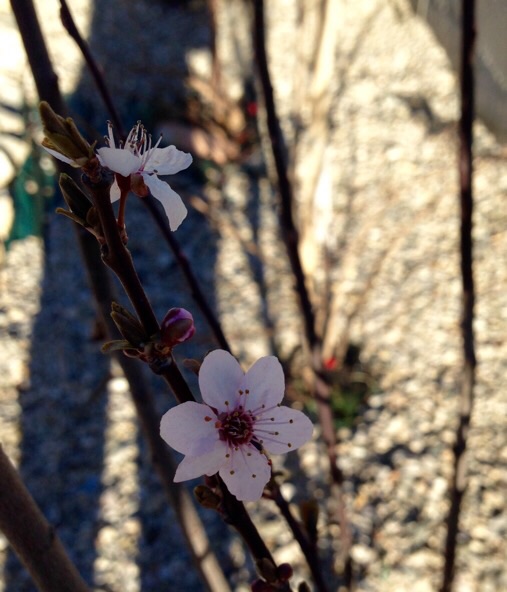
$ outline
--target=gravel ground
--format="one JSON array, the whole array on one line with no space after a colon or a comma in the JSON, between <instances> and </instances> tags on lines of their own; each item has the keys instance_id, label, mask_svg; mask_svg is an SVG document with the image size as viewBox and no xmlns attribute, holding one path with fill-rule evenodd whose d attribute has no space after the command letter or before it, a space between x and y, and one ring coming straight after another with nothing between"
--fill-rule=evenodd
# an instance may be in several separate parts
<instances>
[{"instance_id":1,"label":"gravel ground","mask_svg":"<svg viewBox=\"0 0 507 592\"><path fill-rule=\"evenodd\" d=\"M373 386L354 426L339 429L339 461L346 477L345 491L354 537L353 555L358 590L427 592L437 589L442 559L447 484L450 474L460 375L458 222L455 129L457 110L455 81L445 55L423 23L411 16L403 1L350 3L340 0L338 71L333 90L331 140L326 155L333 215L317 219L314 239L318 244L323 225L329 232L325 244L335 255L331 271L333 324L326 343L331 354L350 344L356 345ZM98 591L168 590L168 580L179 590L200 590L184 550L172 548L179 537L140 442L124 379L100 352L93 336L93 307L76 257L73 233L66 219L52 218L46 248L34 237L14 243L0 269L1 440L85 575ZM507 516L505 497L507 455L505 373L507 343L505 193L507 189L506 151L479 122L476 127L476 210L474 234L476 251L478 376L474 414L470 434L469 475L458 552L457 592L494 592L507 588L506 556ZM283 251L277 239L274 199L256 155L245 165L229 165L222 170L222 186L208 194L208 204L218 223L208 232L201 215L194 211L177 235L216 306L235 351L246 363L274 349L287 357L299 344L298 322ZM189 305L184 283L141 207L134 202L130 208L131 248L159 316L173 305ZM277 94L288 138L295 137L291 110L295 93L295 3L279 0L269 5L270 47ZM327 470L318 441L301 450L301 463L309 492L323 500L322 547L329 557L338 528L331 519L333 504L321 479ZM293 542L267 502L255 509L261 528L279 561L293 561L299 578L305 574ZM0 537L0 563L5 565L1 592L31 592L33 588ZM238 592L247 580L241 545L231 538L225 566ZM104 30L95 22L94 38L107 70L121 59L113 42L98 44L114 14L112 1L104 10ZM198 337L180 356L200 356L213 345L203 321L197 317ZM124 11L115 26L126 28L130 18L153 24L162 4L154 3L153 14ZM213 540L226 539L223 526L204 512ZM183 176L181 192L188 197L200 189ZM154 382L162 411L171 403L158 382ZM134 88L126 88L125 103L141 101ZM156 94L164 82L160 76L150 81ZM234 81L239 74L232 64L224 73ZM253 242L262 258L254 258L246 246ZM313 279L318 289L323 275L316 270ZM206 41L197 35L194 46L202 47ZM114 81L116 94L121 91L120 77ZM287 496L299 496L287 485ZM297 173L304 176L304 160Z\"/></svg>"}]
</instances>

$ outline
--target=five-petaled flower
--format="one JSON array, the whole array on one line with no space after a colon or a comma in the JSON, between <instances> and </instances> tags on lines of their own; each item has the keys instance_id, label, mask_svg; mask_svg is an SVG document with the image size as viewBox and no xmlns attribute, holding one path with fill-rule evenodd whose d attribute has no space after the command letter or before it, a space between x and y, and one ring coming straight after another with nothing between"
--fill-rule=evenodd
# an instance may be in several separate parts
<instances>
[{"instance_id":1,"label":"five-petaled flower","mask_svg":"<svg viewBox=\"0 0 507 592\"><path fill-rule=\"evenodd\" d=\"M97 155L101 164L115 173L115 182L111 189L111 200L114 202L130 190L140 197L145 197L150 193L162 203L172 231L176 230L187 215L187 210L180 197L167 183L159 179L158 175L171 175L187 168L192 162L192 155L178 150L175 146L159 147L162 137L152 148L150 136L139 121L131 130L124 145L116 148L113 132L112 125L108 123L108 135L106 139L108 146L97 149Z\"/></svg>"},{"instance_id":2,"label":"five-petaled flower","mask_svg":"<svg viewBox=\"0 0 507 592\"><path fill-rule=\"evenodd\" d=\"M224 350L215 350L205 357L199 372L199 385L204 403L186 402L171 409L162 417L160 431L162 438L172 447L185 455L176 472L174 480L178 482L195 478L205 474L210 476L218 472L231 493L243 501L254 501L259 499L271 475L271 462L267 454L282 454L296 449L311 438L313 427L311 422L302 412L280 405L284 394L285 384L283 370L277 358L272 356L259 359L245 374L234 357Z\"/></svg>"}]
</instances>

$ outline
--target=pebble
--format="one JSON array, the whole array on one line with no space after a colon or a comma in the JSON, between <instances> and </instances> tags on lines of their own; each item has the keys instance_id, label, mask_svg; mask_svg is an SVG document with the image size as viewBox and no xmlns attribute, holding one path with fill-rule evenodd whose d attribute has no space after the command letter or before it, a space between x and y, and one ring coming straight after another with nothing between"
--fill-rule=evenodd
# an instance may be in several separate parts
<instances>
[{"instance_id":1,"label":"pebble","mask_svg":"<svg viewBox=\"0 0 507 592\"><path fill-rule=\"evenodd\" d=\"M374 562L377 558L377 554L373 548L367 547L364 545L353 545L351 549L351 554L352 558L358 565L362 566L366 566Z\"/></svg>"}]
</instances>

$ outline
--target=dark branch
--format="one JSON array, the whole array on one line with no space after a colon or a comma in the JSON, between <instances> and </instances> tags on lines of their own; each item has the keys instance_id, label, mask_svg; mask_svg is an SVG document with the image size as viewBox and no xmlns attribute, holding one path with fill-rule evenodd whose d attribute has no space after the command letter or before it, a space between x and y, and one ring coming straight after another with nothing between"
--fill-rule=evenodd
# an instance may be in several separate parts
<instances>
[{"instance_id":1,"label":"dark branch","mask_svg":"<svg viewBox=\"0 0 507 592\"><path fill-rule=\"evenodd\" d=\"M306 284L305 275L299 253L299 237L293 216L293 190L287 173L286 150L279 119L277 115L266 50L264 8L264 0L252 0L254 13L253 42L259 78L263 96L271 149L276 171L278 188L280 199L280 222L282 234L295 282L296 291L298 296L300 311L303 318L305 335L311 359L311 364L314 374L314 386L319 418L329 460L331 477L336 486L340 488L343 482L343 475L337 464L336 447L336 435L330 401L330 387L324 378L321 350L321 339L317 332L315 315ZM345 566L344 573L346 584L350 587L351 568L350 557L350 529L348 525L343 498L339 490L338 495L338 512L341 529L343 562Z\"/></svg>"},{"instance_id":2,"label":"dark branch","mask_svg":"<svg viewBox=\"0 0 507 592\"><path fill-rule=\"evenodd\" d=\"M77 44L83 56L98 89L99 93L103 100L110 115L112 122L116 129L119 136L124 139L125 135L119 115L104 78L103 74L92 53L87 43L80 34L67 4L66 0L60 0L61 9L60 10L60 16L63 25L71 37Z\"/></svg>"},{"instance_id":3,"label":"dark branch","mask_svg":"<svg viewBox=\"0 0 507 592\"><path fill-rule=\"evenodd\" d=\"M473 406L476 362L473 326L475 294L473 272L473 253L472 230L473 199L472 186L473 168L472 159L474 104L474 81L473 60L475 37L475 0L462 0L462 52L460 88L461 92L461 116L459 124L459 172L461 216L460 241L462 289L462 318L461 325L463 345L463 366L459 421L454 448L454 472L450 488L451 505L447 519L447 533L445 547L445 560L441 592L450 592L454 579L456 548L461 505L466 486L465 467L467 440Z\"/></svg>"}]
</instances>

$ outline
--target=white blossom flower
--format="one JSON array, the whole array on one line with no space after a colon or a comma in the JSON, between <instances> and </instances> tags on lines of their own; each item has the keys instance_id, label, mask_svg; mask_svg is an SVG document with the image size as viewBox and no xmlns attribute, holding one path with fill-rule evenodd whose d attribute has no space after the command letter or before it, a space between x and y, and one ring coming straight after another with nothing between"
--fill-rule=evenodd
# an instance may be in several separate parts
<instances>
[{"instance_id":1,"label":"white blossom flower","mask_svg":"<svg viewBox=\"0 0 507 592\"><path fill-rule=\"evenodd\" d=\"M311 438L313 427L311 421L300 411L280 406L285 388L283 370L277 358L272 356L259 359L245 374L234 357L224 350L215 350L206 356L199 371L199 385L204 403L186 402L171 409L162 417L160 429L161 437L172 447L185 455L176 472L174 480L178 482L195 478L205 474L210 476L218 472L231 493L243 501L254 501L259 499L271 475L271 462L267 454L282 454L296 449Z\"/></svg>"},{"instance_id":2,"label":"white blossom flower","mask_svg":"<svg viewBox=\"0 0 507 592\"><path fill-rule=\"evenodd\" d=\"M108 146L97 149L97 155L101 164L117 174L130 179L130 189L140 197L147 197L148 191L161 202L168 218L171 230L176 230L187 215L187 210L180 197L167 183L159 179L158 175L171 175L187 168L192 162L192 156L179 150L174 146L159 148L161 136L153 148L151 144L151 138L139 121L130 131L124 146L116 147L113 133L112 124L108 123ZM120 198L121 193L117 178L111 189L111 198L113 202Z\"/></svg>"}]
</instances>

